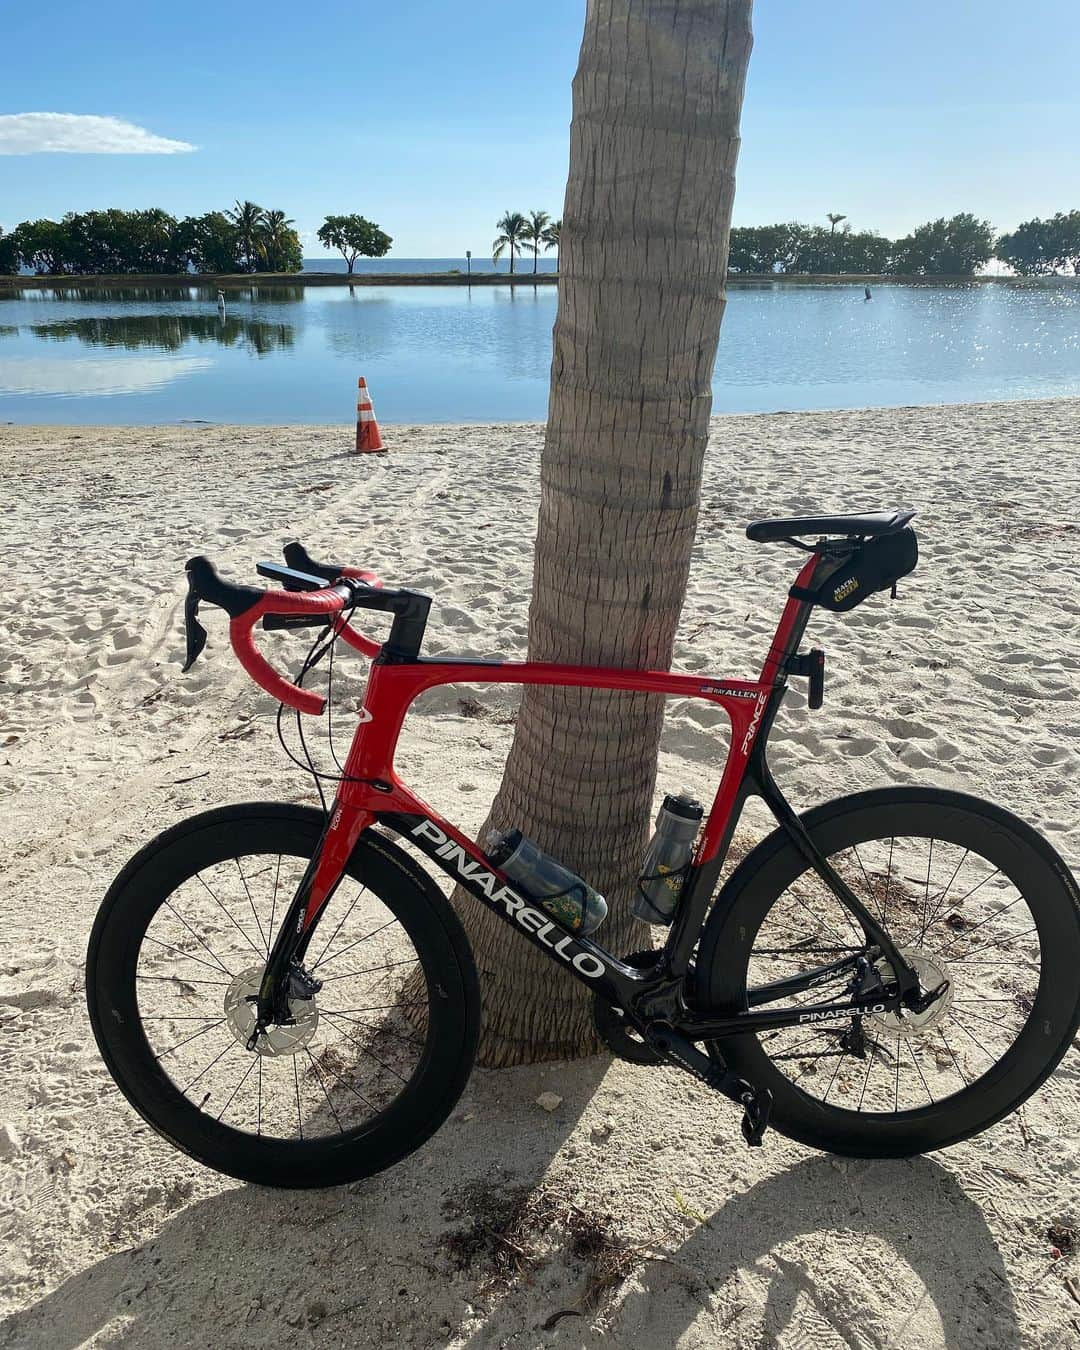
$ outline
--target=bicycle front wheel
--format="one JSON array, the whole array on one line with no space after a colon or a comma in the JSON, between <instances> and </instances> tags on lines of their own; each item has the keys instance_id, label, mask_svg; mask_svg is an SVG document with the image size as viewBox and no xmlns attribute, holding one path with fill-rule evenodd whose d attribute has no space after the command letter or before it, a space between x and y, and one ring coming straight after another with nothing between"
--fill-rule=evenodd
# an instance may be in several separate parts
<instances>
[{"instance_id":1,"label":"bicycle front wheel","mask_svg":"<svg viewBox=\"0 0 1080 1350\"><path fill-rule=\"evenodd\" d=\"M1053 1071L1080 1026L1080 899L1072 875L1049 843L1012 814L972 797L933 788L896 788L858 794L812 810L802 820L818 847L914 966L926 991L947 984L947 992L925 1011L817 1021L719 1041L709 1048L739 1074L774 1093L773 1122L780 1131L818 1149L857 1156L906 1156L953 1144L990 1126L1023 1103ZM757 847L734 873L706 928L697 967L701 1002L725 1015L842 1001L851 982L851 970L771 1002L764 987L864 952L888 980L888 963L867 947L862 930L780 830Z\"/></svg>"},{"instance_id":2,"label":"bicycle front wheel","mask_svg":"<svg viewBox=\"0 0 1080 1350\"><path fill-rule=\"evenodd\" d=\"M443 1122L464 1088L473 1060L479 1025L479 998L475 967L462 926L432 881L386 838L370 831L360 838L343 880L319 917L304 965L323 986L315 995L291 999L292 1023L270 1027L249 1049L255 1018L253 1002L274 936L321 835L322 815L299 805L249 804L209 811L165 832L134 857L114 883L98 914L88 949L87 992L91 1022L105 1063L130 1103L160 1134L207 1166L242 1179L283 1187L332 1186L380 1171L419 1147Z\"/></svg>"}]
</instances>

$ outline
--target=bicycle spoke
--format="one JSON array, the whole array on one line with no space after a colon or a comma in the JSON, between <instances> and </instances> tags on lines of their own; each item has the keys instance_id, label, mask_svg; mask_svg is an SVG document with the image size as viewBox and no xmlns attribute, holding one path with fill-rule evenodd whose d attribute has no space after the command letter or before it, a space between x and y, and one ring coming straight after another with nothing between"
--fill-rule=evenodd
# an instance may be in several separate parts
<instances>
[{"instance_id":1,"label":"bicycle spoke","mask_svg":"<svg viewBox=\"0 0 1080 1350\"><path fill-rule=\"evenodd\" d=\"M205 1027L189 1036L172 1046L168 1049L155 1055L155 1059L160 1061L173 1052L201 1036L205 1034L216 1026L223 1024L226 1020L223 1016L210 1026Z\"/></svg>"},{"instance_id":2,"label":"bicycle spoke","mask_svg":"<svg viewBox=\"0 0 1080 1350\"><path fill-rule=\"evenodd\" d=\"M218 963L214 965L198 957L193 956L179 948L155 938L148 933L143 936L143 942L150 942L158 946L175 953L182 958L199 964L216 972L232 974ZM139 976L140 979L156 978L169 979L176 978L171 976L161 977Z\"/></svg>"},{"instance_id":3,"label":"bicycle spoke","mask_svg":"<svg viewBox=\"0 0 1080 1350\"><path fill-rule=\"evenodd\" d=\"M920 1065L918 1064L910 1039L907 1043L909 1055L923 1084L924 1089L930 1102L933 1103L935 1100L930 1090Z\"/></svg>"},{"instance_id":4,"label":"bicycle spoke","mask_svg":"<svg viewBox=\"0 0 1080 1350\"><path fill-rule=\"evenodd\" d=\"M846 1054L841 1054L837 1059L836 1065L824 1095L823 1102L827 1103L829 1094L831 1091L839 1072L841 1066Z\"/></svg>"},{"instance_id":5,"label":"bicycle spoke","mask_svg":"<svg viewBox=\"0 0 1080 1350\"><path fill-rule=\"evenodd\" d=\"M922 936L925 931L925 922L929 907L929 888L932 865L934 840L932 837L929 842L927 869L924 890L924 899L921 913L922 917L919 932L919 937L916 945L921 945Z\"/></svg>"},{"instance_id":6,"label":"bicycle spoke","mask_svg":"<svg viewBox=\"0 0 1080 1350\"><path fill-rule=\"evenodd\" d=\"M328 977L325 982L349 978L378 971L382 971L401 966L419 963L419 958L415 957L398 961L390 962L383 966L375 966Z\"/></svg>"},{"instance_id":7,"label":"bicycle spoke","mask_svg":"<svg viewBox=\"0 0 1080 1350\"><path fill-rule=\"evenodd\" d=\"M392 1074L405 1085L409 1080L405 1078L371 1051L364 1043L337 1027L340 1035L359 1047L361 1051L377 1062L383 1069ZM335 1025L332 1018L327 1017L331 1025Z\"/></svg>"},{"instance_id":8,"label":"bicycle spoke","mask_svg":"<svg viewBox=\"0 0 1080 1350\"><path fill-rule=\"evenodd\" d=\"M367 889L362 886L353 900L347 912L342 918L324 947L319 957L311 967L313 971L317 968L330 947L351 915L360 899Z\"/></svg>"},{"instance_id":9,"label":"bicycle spoke","mask_svg":"<svg viewBox=\"0 0 1080 1350\"><path fill-rule=\"evenodd\" d=\"M950 1055L959 1075L966 1086L970 1085L967 1078L960 1066L958 1059L942 1028L938 1028L938 1032Z\"/></svg>"},{"instance_id":10,"label":"bicycle spoke","mask_svg":"<svg viewBox=\"0 0 1080 1350\"><path fill-rule=\"evenodd\" d=\"M972 1033L965 1025L958 1015L954 1019L956 1024L959 1028L986 1056L991 1063L996 1062L995 1058L977 1038Z\"/></svg>"},{"instance_id":11,"label":"bicycle spoke","mask_svg":"<svg viewBox=\"0 0 1080 1350\"><path fill-rule=\"evenodd\" d=\"M304 1138L303 1123L300 1100L299 1079L296 1058L293 1054L292 1059L293 1065L299 1137L302 1142Z\"/></svg>"},{"instance_id":12,"label":"bicycle spoke","mask_svg":"<svg viewBox=\"0 0 1080 1350\"><path fill-rule=\"evenodd\" d=\"M314 1073L318 1081L331 1112L338 1127L340 1133L344 1134L345 1131L340 1119L320 1074L316 1062L307 1046L304 1049L311 1064Z\"/></svg>"},{"instance_id":13,"label":"bicycle spoke","mask_svg":"<svg viewBox=\"0 0 1080 1350\"><path fill-rule=\"evenodd\" d=\"M167 898L163 904L178 920L183 926L207 952L223 972L233 977L234 973L222 962L208 945L190 926L174 908Z\"/></svg>"},{"instance_id":14,"label":"bicycle spoke","mask_svg":"<svg viewBox=\"0 0 1080 1350\"><path fill-rule=\"evenodd\" d=\"M937 920L945 906L945 900L952 885L955 881L965 860L971 851L966 848L952 876L946 886L937 899L937 903L933 914L929 922L921 929L918 940L918 945L922 944L929 929Z\"/></svg>"},{"instance_id":15,"label":"bicycle spoke","mask_svg":"<svg viewBox=\"0 0 1080 1350\"><path fill-rule=\"evenodd\" d=\"M872 901L880 914L880 909L875 898L872 884L860 857L857 847L853 844L850 849L854 854L857 862L861 871L866 885L868 898Z\"/></svg>"},{"instance_id":16,"label":"bicycle spoke","mask_svg":"<svg viewBox=\"0 0 1080 1350\"><path fill-rule=\"evenodd\" d=\"M952 959L947 955L948 949L956 943L969 939L973 933L990 923L999 918L1023 900L1023 896L1018 895L1016 899L978 923L947 941L938 953L948 960Z\"/></svg>"},{"instance_id":17,"label":"bicycle spoke","mask_svg":"<svg viewBox=\"0 0 1080 1350\"><path fill-rule=\"evenodd\" d=\"M264 934L248 884L241 865L239 857L234 857L234 861L242 882L253 916L260 939L268 951L269 945Z\"/></svg>"},{"instance_id":18,"label":"bicycle spoke","mask_svg":"<svg viewBox=\"0 0 1080 1350\"><path fill-rule=\"evenodd\" d=\"M217 1055L181 1090L184 1095L197 1083L202 1079L209 1070L234 1048L240 1049L236 1041L230 1041L230 1043Z\"/></svg>"},{"instance_id":19,"label":"bicycle spoke","mask_svg":"<svg viewBox=\"0 0 1080 1350\"><path fill-rule=\"evenodd\" d=\"M340 958L344 954L383 931L394 924L399 922L397 918L393 918L329 957L322 959L312 969L313 973L320 965L325 965Z\"/></svg>"},{"instance_id":20,"label":"bicycle spoke","mask_svg":"<svg viewBox=\"0 0 1080 1350\"><path fill-rule=\"evenodd\" d=\"M211 986L226 988L230 987L231 981L212 981L197 979L189 979L185 977L173 975L166 976L146 975L141 974L137 977L140 981L159 982L178 982L190 985Z\"/></svg>"},{"instance_id":21,"label":"bicycle spoke","mask_svg":"<svg viewBox=\"0 0 1080 1350\"><path fill-rule=\"evenodd\" d=\"M242 1087L244 1083L256 1067L257 1062L261 1063L261 1056L252 1056L252 1060L223 1106L217 1116L217 1120L221 1121L226 1111Z\"/></svg>"},{"instance_id":22,"label":"bicycle spoke","mask_svg":"<svg viewBox=\"0 0 1080 1350\"><path fill-rule=\"evenodd\" d=\"M1019 934L1011 934L995 942L978 948L973 952L965 956L947 958L950 965L957 965L965 963L980 952L997 949L1007 943L1029 935L1036 932L1037 925L1033 925Z\"/></svg>"},{"instance_id":23,"label":"bicycle spoke","mask_svg":"<svg viewBox=\"0 0 1080 1350\"><path fill-rule=\"evenodd\" d=\"M277 858L270 920L268 925L266 954L268 959L274 936L274 922L276 914L276 901L279 885L282 855L278 854Z\"/></svg>"},{"instance_id":24,"label":"bicycle spoke","mask_svg":"<svg viewBox=\"0 0 1080 1350\"><path fill-rule=\"evenodd\" d=\"M210 888L200 873L195 876L196 878L233 925L260 959L263 954L221 900Z\"/></svg>"}]
</instances>

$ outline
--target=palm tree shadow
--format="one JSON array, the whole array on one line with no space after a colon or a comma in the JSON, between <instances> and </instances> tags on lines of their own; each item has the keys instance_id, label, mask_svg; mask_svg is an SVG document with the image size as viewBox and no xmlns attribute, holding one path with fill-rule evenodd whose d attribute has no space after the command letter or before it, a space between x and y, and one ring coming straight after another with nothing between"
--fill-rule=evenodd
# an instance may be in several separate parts
<instances>
[{"instance_id":1,"label":"palm tree shadow","mask_svg":"<svg viewBox=\"0 0 1080 1350\"><path fill-rule=\"evenodd\" d=\"M477 1183L508 1187L539 1184L611 1065L607 1056L568 1063L551 1063L493 1072L477 1069L451 1118L424 1148L387 1172L350 1186L318 1191L282 1191L242 1185L191 1205L161 1223L154 1236L78 1272L35 1304L0 1321L0 1350L71 1350L100 1336L110 1345L149 1350L203 1347L210 1350L277 1344L337 1343L362 1346L396 1343L394 1338L432 1344L467 1315L468 1283L451 1290L437 1249L441 1235L453 1227L444 1210L446 1197ZM554 1086L562 1104L550 1114L535 1103L538 1096Z\"/></svg>"},{"instance_id":2,"label":"palm tree shadow","mask_svg":"<svg viewBox=\"0 0 1080 1350\"><path fill-rule=\"evenodd\" d=\"M960 1350L991 1345L1002 1350L1024 1344L1004 1262L982 1214L946 1168L928 1158L900 1161L847 1161L817 1156L764 1180L722 1206L663 1262L649 1266L644 1289L630 1293L620 1309L620 1322L637 1345L674 1344L701 1312L700 1298L687 1295L704 1287L726 1310L731 1344L753 1344L763 1350L808 1340L849 1345L902 1345L913 1339ZM813 1239L829 1234L825 1249Z\"/></svg>"}]
</instances>

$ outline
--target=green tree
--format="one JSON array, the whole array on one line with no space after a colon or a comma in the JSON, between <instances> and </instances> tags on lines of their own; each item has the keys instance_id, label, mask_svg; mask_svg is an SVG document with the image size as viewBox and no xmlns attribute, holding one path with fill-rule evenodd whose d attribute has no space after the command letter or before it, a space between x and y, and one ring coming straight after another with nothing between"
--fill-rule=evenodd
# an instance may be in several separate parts
<instances>
[{"instance_id":1,"label":"green tree","mask_svg":"<svg viewBox=\"0 0 1080 1350\"><path fill-rule=\"evenodd\" d=\"M273 272L297 272L302 270L303 260L299 236L294 228L294 222L280 210L266 210L263 215L258 242L259 254L257 270Z\"/></svg>"},{"instance_id":2,"label":"green tree","mask_svg":"<svg viewBox=\"0 0 1080 1350\"><path fill-rule=\"evenodd\" d=\"M534 262L533 273L537 273L539 254L544 244L546 230L550 223L550 215L543 211L532 210L529 214L522 235L526 244L533 252Z\"/></svg>"},{"instance_id":3,"label":"green tree","mask_svg":"<svg viewBox=\"0 0 1080 1350\"><path fill-rule=\"evenodd\" d=\"M1048 223L1050 230L1050 248L1052 252L1055 270L1064 270L1070 266L1075 275L1080 275L1080 210L1073 210L1066 213L1056 213Z\"/></svg>"},{"instance_id":4,"label":"green tree","mask_svg":"<svg viewBox=\"0 0 1080 1350\"><path fill-rule=\"evenodd\" d=\"M1034 219L1021 223L1015 231L1001 234L995 246L995 257L1004 262L1020 275L1025 276L1052 273L1055 269L1048 222L1040 219Z\"/></svg>"},{"instance_id":5,"label":"green tree","mask_svg":"<svg viewBox=\"0 0 1080 1350\"><path fill-rule=\"evenodd\" d=\"M244 263L244 271L255 271L258 263L260 240L265 212L261 206L248 200L241 203L238 199L233 209L224 213L236 228L240 246L240 253Z\"/></svg>"},{"instance_id":6,"label":"green tree","mask_svg":"<svg viewBox=\"0 0 1080 1350\"><path fill-rule=\"evenodd\" d=\"M389 251L393 239L373 222L358 214L327 215L323 224L317 232L317 237L325 247L338 249L346 260L348 273L353 274L355 262L358 257L382 257Z\"/></svg>"},{"instance_id":7,"label":"green tree","mask_svg":"<svg viewBox=\"0 0 1080 1350\"><path fill-rule=\"evenodd\" d=\"M988 221L980 220L970 213L961 213L949 219L942 218L926 223L896 243L892 269L895 273L907 275L972 275L994 255L995 241L993 229Z\"/></svg>"},{"instance_id":8,"label":"green tree","mask_svg":"<svg viewBox=\"0 0 1080 1350\"><path fill-rule=\"evenodd\" d=\"M0 227L0 274L10 275L18 273L20 265L20 256L17 238L10 232L6 233Z\"/></svg>"},{"instance_id":9,"label":"green tree","mask_svg":"<svg viewBox=\"0 0 1080 1350\"><path fill-rule=\"evenodd\" d=\"M1001 234L995 249L995 256L1005 262L1021 275L1049 274L1070 269L1076 274L1080 274L1080 210L1066 213L1060 212L1045 220L1037 218L1021 223L1014 232Z\"/></svg>"},{"instance_id":10,"label":"green tree","mask_svg":"<svg viewBox=\"0 0 1080 1350\"><path fill-rule=\"evenodd\" d=\"M21 222L12 233L23 264L41 274L60 275L67 272L71 250L70 241L64 224L49 219Z\"/></svg>"},{"instance_id":11,"label":"green tree","mask_svg":"<svg viewBox=\"0 0 1080 1350\"><path fill-rule=\"evenodd\" d=\"M178 226L178 242L195 271L201 273L234 273L242 270L242 247L238 229L224 212L214 211L195 217L186 217Z\"/></svg>"},{"instance_id":12,"label":"green tree","mask_svg":"<svg viewBox=\"0 0 1080 1350\"><path fill-rule=\"evenodd\" d=\"M548 225L543 234L544 248L544 252L554 249L558 250L560 241L563 220L559 219Z\"/></svg>"},{"instance_id":13,"label":"green tree","mask_svg":"<svg viewBox=\"0 0 1080 1350\"><path fill-rule=\"evenodd\" d=\"M528 223L522 213L506 212L498 222L496 228L501 232L494 241L492 247L493 263L498 261L504 251L509 250L510 265L509 270L512 275L515 270L515 252L523 247Z\"/></svg>"}]
</instances>

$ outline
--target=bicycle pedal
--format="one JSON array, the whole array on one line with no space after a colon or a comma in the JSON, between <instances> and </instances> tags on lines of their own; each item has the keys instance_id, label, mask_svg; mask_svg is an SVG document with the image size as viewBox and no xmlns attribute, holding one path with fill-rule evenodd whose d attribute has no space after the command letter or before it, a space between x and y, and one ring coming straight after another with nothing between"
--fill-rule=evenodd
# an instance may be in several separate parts
<instances>
[{"instance_id":1,"label":"bicycle pedal","mask_svg":"<svg viewBox=\"0 0 1080 1350\"><path fill-rule=\"evenodd\" d=\"M742 1134L749 1147L761 1147L763 1137L769 1123L773 1099L771 1091L767 1089L756 1089L743 1094L742 1101L744 1112L741 1123Z\"/></svg>"}]
</instances>

